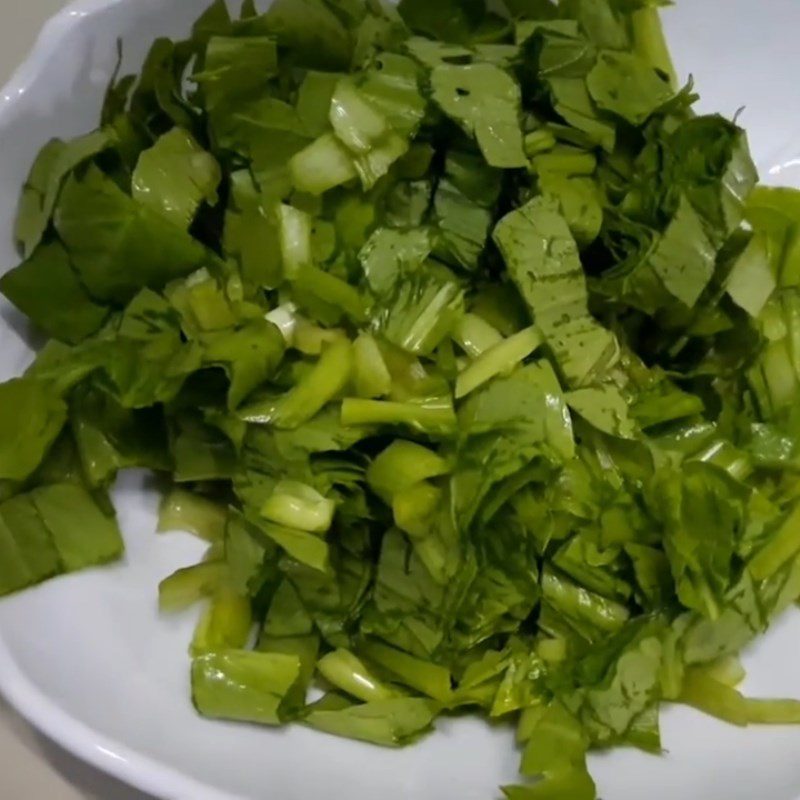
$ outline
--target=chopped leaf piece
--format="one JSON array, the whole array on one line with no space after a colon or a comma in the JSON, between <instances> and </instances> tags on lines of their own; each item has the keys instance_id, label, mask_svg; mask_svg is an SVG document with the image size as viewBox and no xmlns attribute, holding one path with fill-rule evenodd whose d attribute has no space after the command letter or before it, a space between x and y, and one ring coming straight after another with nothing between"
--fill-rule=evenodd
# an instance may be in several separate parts
<instances>
[{"instance_id":1,"label":"chopped leaf piece","mask_svg":"<svg viewBox=\"0 0 800 800\"><path fill-rule=\"evenodd\" d=\"M273 424L280 428L295 429L312 418L330 401L336 398L343 390L349 382L352 370L352 347L348 340L334 343L324 351L312 370L287 394L276 400L243 409L240 414L245 421L260 424Z\"/></svg>"},{"instance_id":2,"label":"chopped leaf piece","mask_svg":"<svg viewBox=\"0 0 800 800\"><path fill-rule=\"evenodd\" d=\"M45 383L29 378L13 380L0 385L0 479L21 481L29 477L40 464L63 427L67 414L66 405Z\"/></svg>"},{"instance_id":3,"label":"chopped leaf piece","mask_svg":"<svg viewBox=\"0 0 800 800\"><path fill-rule=\"evenodd\" d=\"M218 503L196 494L176 488L164 497L160 507L158 528L159 532L176 531L183 531L191 533L206 541L213 542L223 541L228 516L227 509Z\"/></svg>"},{"instance_id":4,"label":"chopped leaf piece","mask_svg":"<svg viewBox=\"0 0 800 800\"><path fill-rule=\"evenodd\" d=\"M359 396L368 399L373 399L383 397L389 394L391 389L391 377L379 347L374 338L367 334L361 334L354 344L354 378L356 390Z\"/></svg>"},{"instance_id":5,"label":"chopped leaf piece","mask_svg":"<svg viewBox=\"0 0 800 800\"><path fill-rule=\"evenodd\" d=\"M369 400L363 400L348 398L342 403L342 425L349 426L382 424L387 425L404 425L424 433L446 435L452 433L456 426L456 419L452 404L449 400L437 399L422 403L405 403Z\"/></svg>"},{"instance_id":6,"label":"chopped leaf piece","mask_svg":"<svg viewBox=\"0 0 800 800\"><path fill-rule=\"evenodd\" d=\"M285 700L300 676L301 665L298 656L275 653L262 653L237 650L225 650L201 655L192 663L192 697L197 710L206 717L236 720L269 725L279 725L286 721Z\"/></svg>"},{"instance_id":7,"label":"chopped leaf piece","mask_svg":"<svg viewBox=\"0 0 800 800\"><path fill-rule=\"evenodd\" d=\"M443 111L461 124L467 133L475 136L487 163L491 166L508 169L527 166L527 159L523 150L522 133L520 121L520 88L509 74L495 66L487 64L474 64L464 66L442 65L435 68L431 74L433 97Z\"/></svg>"},{"instance_id":8,"label":"chopped leaf piece","mask_svg":"<svg viewBox=\"0 0 800 800\"><path fill-rule=\"evenodd\" d=\"M306 720L308 725L324 732L388 747L399 747L407 745L418 739L429 731L436 714L434 705L431 701L414 698L399 698L383 700L332 710L312 708Z\"/></svg>"},{"instance_id":9,"label":"chopped leaf piece","mask_svg":"<svg viewBox=\"0 0 800 800\"><path fill-rule=\"evenodd\" d=\"M312 487L298 482L283 481L277 484L271 496L262 507L261 515L272 522L285 526L308 532L323 534L329 530L332 524L336 506L336 502L326 498Z\"/></svg>"},{"instance_id":10,"label":"chopped leaf piece","mask_svg":"<svg viewBox=\"0 0 800 800\"><path fill-rule=\"evenodd\" d=\"M224 565L219 561L202 562L194 566L178 570L159 584L159 607L162 612L176 612L184 610L204 598L213 595L218 589L225 576Z\"/></svg>"},{"instance_id":11,"label":"chopped leaf piece","mask_svg":"<svg viewBox=\"0 0 800 800\"><path fill-rule=\"evenodd\" d=\"M552 348L565 377L576 387L590 383L613 366L619 355L619 346L613 334L605 329L589 314L586 284L575 242L563 217L552 200L538 198L504 218L495 230L494 237L503 255L510 274L530 308L538 328Z\"/></svg>"},{"instance_id":12,"label":"chopped leaf piece","mask_svg":"<svg viewBox=\"0 0 800 800\"><path fill-rule=\"evenodd\" d=\"M160 138L152 148L142 153L132 177L132 194L135 199L180 227L189 228L202 201L215 206L218 199L217 190L221 180L220 168L213 156L203 150L189 132L175 128Z\"/></svg>"},{"instance_id":13,"label":"chopped leaf piece","mask_svg":"<svg viewBox=\"0 0 800 800\"><path fill-rule=\"evenodd\" d=\"M615 113L634 125L641 125L658 109L664 105L672 98L673 92L669 80L664 78L656 69L633 54L609 50L600 51L597 63L587 77L587 85L594 100L601 109Z\"/></svg>"},{"instance_id":14,"label":"chopped leaf piece","mask_svg":"<svg viewBox=\"0 0 800 800\"><path fill-rule=\"evenodd\" d=\"M346 650L338 649L322 658L318 663L317 667L321 675L330 683L337 688L356 698L365 702L387 700L396 696L396 692L382 683L379 679L372 675L366 666L352 653Z\"/></svg>"},{"instance_id":15,"label":"chopped leaf piece","mask_svg":"<svg viewBox=\"0 0 800 800\"><path fill-rule=\"evenodd\" d=\"M456 384L456 399L460 399L466 396L495 377L510 370L534 352L542 343L542 337L537 328L533 327L524 330L494 346L482 354L469 366L459 374Z\"/></svg>"},{"instance_id":16,"label":"chopped leaf piece","mask_svg":"<svg viewBox=\"0 0 800 800\"><path fill-rule=\"evenodd\" d=\"M230 648L235 649L246 647L253 623L250 599L240 594L223 582L217 589L197 626L191 648L192 655L197 656L207 652L213 652Z\"/></svg>"},{"instance_id":17,"label":"chopped leaf piece","mask_svg":"<svg viewBox=\"0 0 800 800\"><path fill-rule=\"evenodd\" d=\"M421 481L447 474L450 468L445 460L429 449L413 442L398 439L376 457L368 469L366 477L371 489L387 503L391 503L395 494L405 491Z\"/></svg>"},{"instance_id":18,"label":"chopped leaf piece","mask_svg":"<svg viewBox=\"0 0 800 800\"><path fill-rule=\"evenodd\" d=\"M347 183L359 176L355 164L348 150L333 133L326 133L291 159L289 167L293 183L297 190L316 195L320 195L333 188Z\"/></svg>"},{"instance_id":19,"label":"chopped leaf piece","mask_svg":"<svg viewBox=\"0 0 800 800\"><path fill-rule=\"evenodd\" d=\"M129 301L141 288L161 288L171 279L188 274L201 266L209 257L201 245L158 213L128 197L108 178L93 166L82 178L71 177L65 185L56 211L55 225L81 280L96 299L121 303Z\"/></svg>"},{"instance_id":20,"label":"chopped leaf piece","mask_svg":"<svg viewBox=\"0 0 800 800\"><path fill-rule=\"evenodd\" d=\"M0 291L43 331L53 338L71 344L77 344L98 330L109 316L109 309L94 302L78 278L63 247L58 242L39 246L25 262L0 278Z\"/></svg>"},{"instance_id":21,"label":"chopped leaf piece","mask_svg":"<svg viewBox=\"0 0 800 800\"><path fill-rule=\"evenodd\" d=\"M34 491L31 498L41 519L51 534L53 542L65 571L76 571L114 561L121 556L124 546L121 534L114 518L103 511L88 492L78 485L65 483L46 486Z\"/></svg>"},{"instance_id":22,"label":"chopped leaf piece","mask_svg":"<svg viewBox=\"0 0 800 800\"><path fill-rule=\"evenodd\" d=\"M41 242L52 217L64 181L73 170L111 145L112 139L110 132L101 129L66 143L57 139L51 140L42 150L32 168L24 188L16 223L15 238L26 258L30 257Z\"/></svg>"}]
</instances>

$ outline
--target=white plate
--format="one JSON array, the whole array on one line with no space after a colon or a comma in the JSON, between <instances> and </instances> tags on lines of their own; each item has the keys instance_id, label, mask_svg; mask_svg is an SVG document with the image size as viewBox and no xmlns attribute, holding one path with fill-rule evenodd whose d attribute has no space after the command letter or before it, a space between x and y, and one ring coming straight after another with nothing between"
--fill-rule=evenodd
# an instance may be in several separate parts
<instances>
[{"instance_id":1,"label":"white plate","mask_svg":"<svg viewBox=\"0 0 800 800\"><path fill-rule=\"evenodd\" d=\"M197 719L189 699L187 647L194 619L158 617L155 588L160 578L197 558L201 549L187 537L155 537L155 499L143 475L131 475L115 494L129 551L124 565L68 577L0 603L0 689L17 709L45 733L84 760L157 796L182 800L249 798L261 800L374 800L488 800L498 796L497 785L516 780L518 759L510 730L467 719L442 723L438 733L412 749L394 752L330 738L299 728L275 731ZM154 36L183 34L207 0L83 0L50 22L31 57L0 95L0 273L16 264L10 234L18 193L37 150L50 136L72 136L93 127L114 62L116 37L124 37L127 67L137 67ZM667 12L668 30L681 73L693 72L706 109L732 115L741 107L756 159L767 181L800 184L800 95L798 91L800 7L796 0L679 0L679 8ZM754 800L798 800L800 796L800 729L741 730L721 725L685 709L673 708L664 713L663 726L667 756L658 759L630 751L592 758L591 767L606 800ZM800 613L792 611L746 659L751 671L747 689L755 695L800 696ZM0 380L18 374L31 357L29 330L7 306L0 306Z\"/></svg>"}]
</instances>

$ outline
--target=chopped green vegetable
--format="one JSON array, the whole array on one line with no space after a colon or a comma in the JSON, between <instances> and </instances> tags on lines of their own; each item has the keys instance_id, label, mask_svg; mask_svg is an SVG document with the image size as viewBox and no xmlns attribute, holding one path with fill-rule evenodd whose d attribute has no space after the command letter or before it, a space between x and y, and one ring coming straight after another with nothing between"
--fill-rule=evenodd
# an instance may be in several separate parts
<instances>
[{"instance_id":1,"label":"chopped green vegetable","mask_svg":"<svg viewBox=\"0 0 800 800\"><path fill-rule=\"evenodd\" d=\"M183 531L191 533L209 542L223 541L228 515L226 509L218 503L196 494L176 488L163 498L160 510L158 528L159 532L176 531Z\"/></svg>"},{"instance_id":2,"label":"chopped green vegetable","mask_svg":"<svg viewBox=\"0 0 800 800\"><path fill-rule=\"evenodd\" d=\"M332 685L354 697L365 702L387 700L397 696L395 692L370 673L366 666L354 655L348 651L339 649L324 656L318 663L317 668L322 676Z\"/></svg>"},{"instance_id":3,"label":"chopped green vegetable","mask_svg":"<svg viewBox=\"0 0 800 800\"><path fill-rule=\"evenodd\" d=\"M128 196L108 177L95 167L91 167L82 177L72 176L66 181L55 215L55 225L79 276L91 294L99 300L126 303L141 288L161 289L169 280L190 273L213 258L201 244L157 212Z\"/></svg>"},{"instance_id":4,"label":"chopped green vegetable","mask_svg":"<svg viewBox=\"0 0 800 800\"><path fill-rule=\"evenodd\" d=\"M0 291L41 330L54 339L72 344L79 343L99 329L108 317L109 309L93 301L75 273L67 253L59 243L44 244L36 249L24 263L0 278Z\"/></svg>"},{"instance_id":5,"label":"chopped green vegetable","mask_svg":"<svg viewBox=\"0 0 800 800\"><path fill-rule=\"evenodd\" d=\"M46 383L32 378L21 378L0 385L0 408L4 409L0 417L0 479L19 481L26 479L39 467L49 449L61 431L66 420L67 410L65 403Z\"/></svg>"},{"instance_id":6,"label":"chopped green vegetable","mask_svg":"<svg viewBox=\"0 0 800 800\"><path fill-rule=\"evenodd\" d=\"M468 395L498 375L509 372L537 349L542 344L542 338L537 328L529 328L495 345L481 354L476 360L460 373L456 382L456 398L460 399Z\"/></svg>"},{"instance_id":7,"label":"chopped green vegetable","mask_svg":"<svg viewBox=\"0 0 800 800\"><path fill-rule=\"evenodd\" d=\"M261 509L261 515L274 523L310 532L324 534L331 528L336 502L326 498L312 487L297 482L283 481L277 484L273 492Z\"/></svg>"},{"instance_id":8,"label":"chopped green vegetable","mask_svg":"<svg viewBox=\"0 0 800 800\"><path fill-rule=\"evenodd\" d=\"M495 239L506 261L510 274L530 308L539 330L551 347L559 365L569 383L578 386L594 382L613 366L618 357L619 345L613 334L601 326L589 313L585 276L576 245L567 225L555 202L539 197L505 217L495 230Z\"/></svg>"},{"instance_id":9,"label":"chopped green vegetable","mask_svg":"<svg viewBox=\"0 0 800 800\"><path fill-rule=\"evenodd\" d=\"M223 651L203 654L195 659L192 666L192 694L195 706L204 716L270 725L278 725L287 721L286 700L293 687L300 677L300 659L295 655L234 650Z\"/></svg>"},{"instance_id":10,"label":"chopped green vegetable","mask_svg":"<svg viewBox=\"0 0 800 800\"><path fill-rule=\"evenodd\" d=\"M202 562L192 567L181 569L162 581L159 587L159 607L162 612L174 612L181 611L197 602L203 598L213 595L217 590L225 574L224 565L219 561Z\"/></svg>"},{"instance_id":11,"label":"chopped green vegetable","mask_svg":"<svg viewBox=\"0 0 800 800\"><path fill-rule=\"evenodd\" d=\"M523 148L520 114L520 87L504 70L489 64L478 64L459 66L446 64L437 67L430 73L433 97L443 111L462 125L467 133L475 136L487 163L491 166L506 169L525 167L528 163Z\"/></svg>"},{"instance_id":12,"label":"chopped green vegetable","mask_svg":"<svg viewBox=\"0 0 800 800\"><path fill-rule=\"evenodd\" d=\"M223 583L217 589L197 626L191 647L192 656L220 650L244 648L247 644L253 624L250 598L237 592Z\"/></svg>"},{"instance_id":13,"label":"chopped green vegetable","mask_svg":"<svg viewBox=\"0 0 800 800\"><path fill-rule=\"evenodd\" d=\"M305 722L312 727L324 732L388 747L404 746L418 739L430 730L436 714L435 705L429 701L418 698L398 698L382 700L330 710L324 707L311 709Z\"/></svg>"},{"instance_id":14,"label":"chopped green vegetable","mask_svg":"<svg viewBox=\"0 0 800 800\"><path fill-rule=\"evenodd\" d=\"M205 201L214 206L218 200L217 190L221 179L220 168L213 156L203 150L189 133L177 127L160 138L152 148L142 153L132 177L132 192L134 199L157 212L180 227L188 227L193 220L200 204Z\"/></svg>"},{"instance_id":15,"label":"chopped green vegetable","mask_svg":"<svg viewBox=\"0 0 800 800\"><path fill-rule=\"evenodd\" d=\"M64 571L77 571L87 567L105 564L119 558L124 547L122 538L114 518L106 513L83 487L69 483L44 486L33 491L30 496L38 514L50 534Z\"/></svg>"},{"instance_id":16,"label":"chopped green vegetable","mask_svg":"<svg viewBox=\"0 0 800 800\"><path fill-rule=\"evenodd\" d=\"M64 180L79 166L112 145L113 137L109 131L101 129L68 142L53 138L41 151L31 170L23 191L16 223L15 238L26 258L30 257L39 245L50 223Z\"/></svg>"},{"instance_id":17,"label":"chopped green vegetable","mask_svg":"<svg viewBox=\"0 0 800 800\"><path fill-rule=\"evenodd\" d=\"M695 112L693 87L678 85L654 0L400 0L275 0L264 14L249 0L236 18L217 0L184 41L156 40L139 75L110 86L97 132L44 146L23 189L15 236L23 262L0 278L1 293L50 340L24 375L0 385L0 596L121 557L124 544L106 495L122 468L151 469L167 477L158 530L188 532L210 543L205 559L162 580L158 604L167 613L206 603L191 646L193 702L203 716L268 725L298 724L390 748L415 743L441 716L471 713L516 721L523 780L502 790L510 800L596 800L587 755L620 745L660 753L659 711L664 702L685 703L734 724L800 724L800 701L744 698L739 653L800 596L800 191L759 187L745 132L733 121Z\"/></svg>"}]
</instances>

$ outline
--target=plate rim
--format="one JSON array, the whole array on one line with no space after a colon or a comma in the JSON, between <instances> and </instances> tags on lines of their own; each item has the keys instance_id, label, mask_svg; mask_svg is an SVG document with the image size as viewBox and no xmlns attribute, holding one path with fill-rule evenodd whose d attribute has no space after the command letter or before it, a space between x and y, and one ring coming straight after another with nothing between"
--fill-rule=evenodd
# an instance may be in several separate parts
<instances>
[{"instance_id":1,"label":"plate rim","mask_svg":"<svg viewBox=\"0 0 800 800\"><path fill-rule=\"evenodd\" d=\"M68 713L24 675L13 656L4 638L0 633L0 693L16 713L49 739L80 760L134 788L159 798L203 800L243 800L239 796L210 787L167 765L96 731ZM128 0L74 0L46 21L27 56L0 90L0 126L39 76L50 54L57 48L90 16Z\"/></svg>"},{"instance_id":2,"label":"plate rim","mask_svg":"<svg viewBox=\"0 0 800 800\"><path fill-rule=\"evenodd\" d=\"M212 788L169 766L126 746L112 738L104 736L65 711L27 679L18 666L1 634L0 637L0 693L16 713L49 739L80 760L136 789L157 798L181 800L245 800L242 797Z\"/></svg>"}]
</instances>

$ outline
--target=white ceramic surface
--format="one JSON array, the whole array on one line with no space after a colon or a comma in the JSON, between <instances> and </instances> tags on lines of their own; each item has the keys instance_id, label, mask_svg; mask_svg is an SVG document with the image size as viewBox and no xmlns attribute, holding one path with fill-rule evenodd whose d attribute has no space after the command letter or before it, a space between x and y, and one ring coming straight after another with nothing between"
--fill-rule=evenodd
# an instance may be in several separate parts
<instances>
[{"instance_id":1,"label":"white ceramic surface","mask_svg":"<svg viewBox=\"0 0 800 800\"><path fill-rule=\"evenodd\" d=\"M467 719L443 723L435 735L410 750L392 752L335 739L298 728L279 732L197 719L189 700L187 646L194 621L192 615L163 619L156 612L156 584L165 574L196 559L201 548L186 536L154 536L156 500L145 476L133 474L123 480L115 494L129 551L124 564L65 578L0 603L0 692L37 727L81 758L153 794L177 800L312 800L489 800L498 796L497 785L516 779L517 756L510 731ZM52 135L71 136L93 127L114 61L116 37L124 38L126 68L138 66L153 36L182 34L205 5L205 0L82 0L49 23L29 60L0 94L0 273L16 264L10 235L19 188L38 149ZM795 32L800 29L800 4L795 0L681 0L665 17L681 74L693 73L706 110L732 114L745 105L741 120L750 131L753 151L766 181L800 185L800 95L796 82L800 61ZM716 723L686 709L670 708L663 716L663 733L668 755L660 759L629 751L591 758L604 800L798 800L800 793L800 729L739 730ZM800 612L790 612L746 658L750 673L747 690L757 696L800 696ZM0 381L14 376L28 363L35 342L22 319L0 303Z\"/></svg>"}]
</instances>

